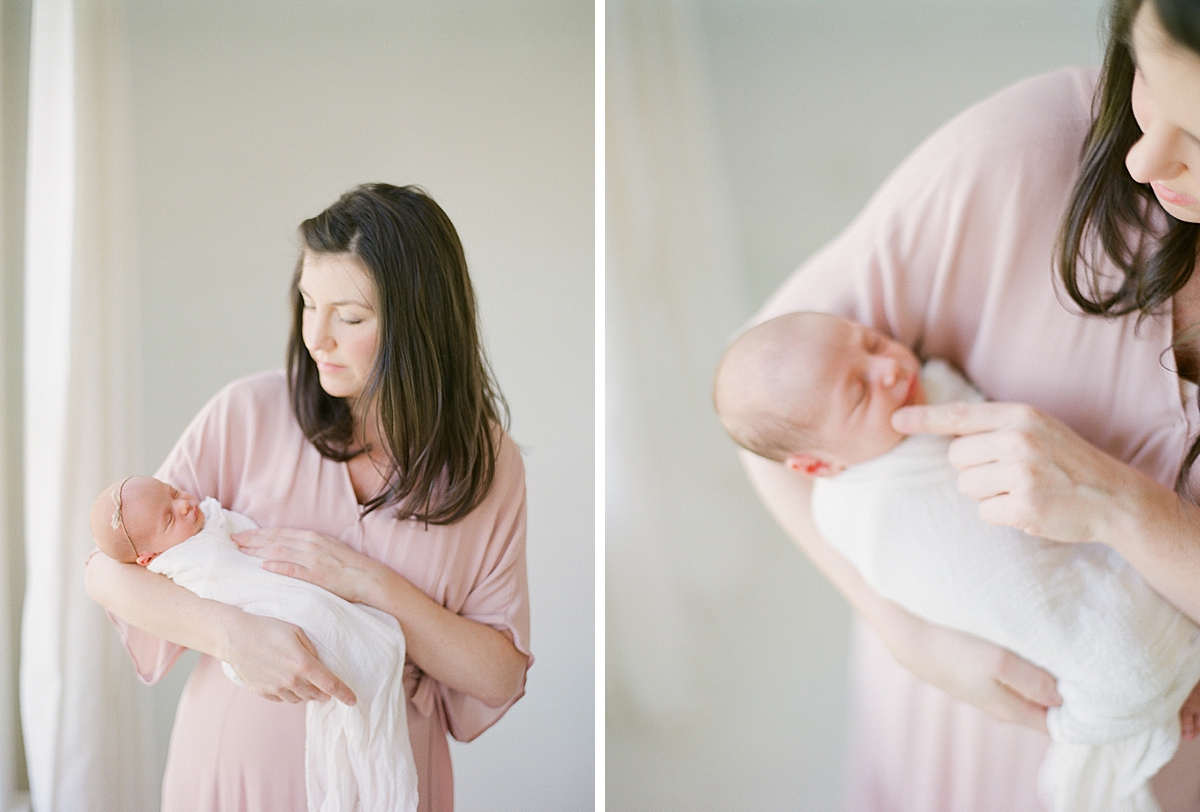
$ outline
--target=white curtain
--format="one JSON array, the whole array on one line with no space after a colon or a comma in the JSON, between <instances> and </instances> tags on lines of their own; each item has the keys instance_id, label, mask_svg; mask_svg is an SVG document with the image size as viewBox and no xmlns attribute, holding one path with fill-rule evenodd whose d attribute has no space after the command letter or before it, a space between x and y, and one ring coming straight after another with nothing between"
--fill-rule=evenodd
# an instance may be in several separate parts
<instances>
[{"instance_id":1,"label":"white curtain","mask_svg":"<svg viewBox=\"0 0 1200 812\"><path fill-rule=\"evenodd\" d=\"M710 381L726 341L748 312L735 228L710 101L695 5L687 0L610 0L606 6L606 559L608 680L631 695L642 716L663 724L692 721L705 710L704 674L721 654L708 647L708 621L748 575L743 549L746 516L762 514L751 500L731 443L725 438L711 406Z\"/></svg>"},{"instance_id":2,"label":"white curtain","mask_svg":"<svg viewBox=\"0 0 1200 812\"><path fill-rule=\"evenodd\" d=\"M26 217L25 319L25 509L27 580L21 647L21 707L33 807L38 812L147 812L157 808L157 779L146 770L150 727L149 702L102 611L83 592L83 562L93 545L87 523L92 500L109 481L138 470L140 464L136 349L138 313L133 213L130 88L122 5L115 0L34 0L32 15Z\"/></svg>"},{"instance_id":3,"label":"white curtain","mask_svg":"<svg viewBox=\"0 0 1200 812\"><path fill-rule=\"evenodd\" d=\"M11 301L15 294L18 270L8 267L11 244L18 242L10 231L11 222L7 208L0 207L0 312L0 374L0 811L13 812L28 800L18 795L19 769L17 723L17 659L14 648L18 635L14 577L20 557L20 541L12 496L17 489L13 471L19 456L20 439L14 435L13 423L18 417L9 410L10 386L17 384L10 372L18 367L13 355L18 338L4 317L15 310ZM9 145L0 141L0 188L8 188L14 181L8 161ZM8 37L2 36L16 25L12 4L0 7L0 43L7 43ZM5 125L14 113L11 99L5 96L0 107L0 125ZM8 66L11 56L0 50L0 65ZM0 133L9 132L8 126L0 126Z\"/></svg>"}]
</instances>

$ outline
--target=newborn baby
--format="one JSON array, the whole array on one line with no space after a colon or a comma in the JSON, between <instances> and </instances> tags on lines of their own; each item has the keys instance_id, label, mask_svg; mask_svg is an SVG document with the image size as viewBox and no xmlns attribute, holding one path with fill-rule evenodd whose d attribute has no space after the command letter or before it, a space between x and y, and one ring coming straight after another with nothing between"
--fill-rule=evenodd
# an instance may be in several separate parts
<instances>
[{"instance_id":1,"label":"newborn baby","mask_svg":"<svg viewBox=\"0 0 1200 812\"><path fill-rule=\"evenodd\" d=\"M852 562L876 592L925 619L993 641L1055 675L1063 703L1046 715L1052 741L1039 776L1039 790L1050 812L1102 810L1159 810L1147 782L1172 756L1180 741L1180 715L1191 732L1199 707L1189 695L1200 676L1200 629L1163 599L1111 549L1099 544L1061 545L981 521L975 503L957 491L957 472L946 459L950 438L928 435L906 437L891 428L891 414L905 404L984 399L945 362L931 361L923 368L909 348L867 327L827 314L792 312L748 330L731 345L718 369L713 397L725 428L742 447L814 478L811 515L822 536Z\"/></svg>"},{"instance_id":2,"label":"newborn baby","mask_svg":"<svg viewBox=\"0 0 1200 812\"><path fill-rule=\"evenodd\" d=\"M404 637L395 618L371 607L349 602L312 583L264 570L260 560L242 552L230 535L258 527L250 518L224 509L213 497L202 500L151 477L130 477L107 488L94 503L91 514L92 533L100 551L121 562L137 564L164 575L202 597L237 606L250 613L277 618L300 626L314 645L323 663L353 690L358 700L354 707L332 700L306 703L306 789L309 812L387 812L417 809L417 782L407 727L406 704L402 680L405 651ZM226 673L241 684L227 664Z\"/></svg>"}]
</instances>

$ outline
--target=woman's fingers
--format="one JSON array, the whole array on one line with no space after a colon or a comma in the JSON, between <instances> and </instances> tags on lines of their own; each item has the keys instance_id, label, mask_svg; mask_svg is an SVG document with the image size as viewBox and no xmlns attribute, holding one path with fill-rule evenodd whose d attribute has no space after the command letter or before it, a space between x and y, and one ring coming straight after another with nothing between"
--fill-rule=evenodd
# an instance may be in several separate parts
<instances>
[{"instance_id":1,"label":"woman's fingers","mask_svg":"<svg viewBox=\"0 0 1200 812\"><path fill-rule=\"evenodd\" d=\"M978 703L989 714L1002 721L1012 722L1047 732L1046 715L1048 707L1059 705L1062 701L1056 690L1054 677L1008 651L997 647L992 650L994 657L983 657L986 678L985 689Z\"/></svg>"},{"instance_id":2,"label":"woman's fingers","mask_svg":"<svg viewBox=\"0 0 1200 812\"><path fill-rule=\"evenodd\" d=\"M356 697L349 687L320 662L316 648L301 630L300 633L301 642L311 655L311 661L303 675L307 684L318 692L320 697L332 697L339 700L348 705L355 705Z\"/></svg>"},{"instance_id":3,"label":"woman's fingers","mask_svg":"<svg viewBox=\"0 0 1200 812\"><path fill-rule=\"evenodd\" d=\"M248 531L233 535L234 540L245 553L264 560L263 568L271 572L303 580L318 585L349 601L359 601L365 578L370 568L378 566L372 560L337 540L312 531L283 528L268 528Z\"/></svg>"},{"instance_id":4,"label":"woman's fingers","mask_svg":"<svg viewBox=\"0 0 1200 812\"><path fill-rule=\"evenodd\" d=\"M329 696L347 705L356 705L356 696L348 686L327 669L322 666L320 670L310 676L313 685L322 692L322 696Z\"/></svg>"},{"instance_id":5,"label":"woman's fingers","mask_svg":"<svg viewBox=\"0 0 1200 812\"><path fill-rule=\"evenodd\" d=\"M908 434L970 435L1019 424L1027 420L1032 409L1022 404L984 402L954 402L941 404L903 407L892 414L892 425L895 430Z\"/></svg>"},{"instance_id":6,"label":"woman's fingers","mask_svg":"<svg viewBox=\"0 0 1200 812\"><path fill-rule=\"evenodd\" d=\"M1065 542L1108 541L1106 531L1112 524L1125 483L1138 474L1088 443L1061 422L1026 405L1005 403L953 403L931 406L907 407L893 414L893 425L899 430L960 435L949 444L948 459L959 471L959 491L980 503L980 516L989 523L1009 526L1037 536Z\"/></svg>"},{"instance_id":7,"label":"woman's fingers","mask_svg":"<svg viewBox=\"0 0 1200 812\"><path fill-rule=\"evenodd\" d=\"M317 534L307 531L292 530L287 528L260 528L233 534L232 538L244 551L259 550L275 545L286 546L300 546L313 541L318 538Z\"/></svg>"},{"instance_id":8,"label":"woman's fingers","mask_svg":"<svg viewBox=\"0 0 1200 812\"><path fill-rule=\"evenodd\" d=\"M1046 718L1047 708L1032 702L1009 690L1004 685L997 683L997 701L993 707L985 709L989 714L1000 721L1016 723L1048 734L1048 728Z\"/></svg>"},{"instance_id":9,"label":"woman's fingers","mask_svg":"<svg viewBox=\"0 0 1200 812\"><path fill-rule=\"evenodd\" d=\"M996 681L1018 696L1037 706L1044 712L1045 708L1061 705L1062 699L1057 690L1055 679L1048 673L1015 655L1009 654L1003 658L997 670Z\"/></svg>"},{"instance_id":10,"label":"woman's fingers","mask_svg":"<svg viewBox=\"0 0 1200 812\"><path fill-rule=\"evenodd\" d=\"M966 701L998 719L1045 731L1047 708L1061 703L1052 676L1002 647L970 635L909 616L914 623L914 635L900 633L893 641L900 647L892 649L897 659L919 677Z\"/></svg>"},{"instance_id":11,"label":"woman's fingers","mask_svg":"<svg viewBox=\"0 0 1200 812\"><path fill-rule=\"evenodd\" d=\"M275 701L299 702L334 697L347 704L354 704L355 697L352 691L321 662L315 647L299 627L276 619L246 614L243 621L231 629L230 645L225 659L248 687L260 696Z\"/></svg>"},{"instance_id":12,"label":"woman's fingers","mask_svg":"<svg viewBox=\"0 0 1200 812\"><path fill-rule=\"evenodd\" d=\"M1200 731L1200 683L1198 683L1184 702L1180 711L1181 735L1188 740L1195 738Z\"/></svg>"}]
</instances>

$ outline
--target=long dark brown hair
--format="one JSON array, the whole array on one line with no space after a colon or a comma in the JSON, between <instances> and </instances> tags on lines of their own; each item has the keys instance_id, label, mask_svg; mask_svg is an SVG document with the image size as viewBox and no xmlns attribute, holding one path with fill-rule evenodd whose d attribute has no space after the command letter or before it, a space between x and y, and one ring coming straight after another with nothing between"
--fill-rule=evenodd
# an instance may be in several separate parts
<instances>
[{"instance_id":1,"label":"long dark brown hair","mask_svg":"<svg viewBox=\"0 0 1200 812\"><path fill-rule=\"evenodd\" d=\"M390 464L384 489L364 504L364 515L382 507L395 507L397 517L444 525L463 518L484 499L493 481L501 430L507 426L508 411L485 356L477 325L475 297L458 233L443 210L419 187L370 183L351 189L323 212L299 225L303 248L291 285L293 320L288 349L288 383L294 413L304 433L324 457L344 462L366 452L354 434L357 420L376 419ZM378 343L373 368L361 395L353 402L326 394L302 336L303 301L298 288L304 252L354 255L374 282L378 307Z\"/></svg>"},{"instance_id":2,"label":"long dark brown hair","mask_svg":"<svg viewBox=\"0 0 1200 812\"><path fill-rule=\"evenodd\" d=\"M1060 230L1056 262L1067 294L1085 313L1113 317L1139 312L1140 317L1159 311L1191 278L1200 248L1200 225L1174 219L1162 208L1149 186L1135 181L1125 168L1125 156L1142 134L1130 105L1135 66L1130 44L1131 26L1143 2L1154 2L1163 26L1176 42L1200 54L1200 4L1192 0L1112 0L1108 26L1108 46L1094 100L1094 118L1083 147L1081 170ZM1200 454L1200 437L1190 447L1176 480L1176 490L1185 494L1190 469ZM1117 274L1102 271L1105 258L1115 267Z\"/></svg>"}]
</instances>

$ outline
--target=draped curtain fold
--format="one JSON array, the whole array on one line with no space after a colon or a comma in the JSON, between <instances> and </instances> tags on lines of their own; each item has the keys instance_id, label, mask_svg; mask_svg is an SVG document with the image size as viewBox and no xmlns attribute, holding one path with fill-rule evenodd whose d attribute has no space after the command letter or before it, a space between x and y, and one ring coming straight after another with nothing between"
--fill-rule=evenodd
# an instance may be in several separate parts
<instances>
[{"instance_id":1,"label":"draped curtain fold","mask_svg":"<svg viewBox=\"0 0 1200 812\"><path fill-rule=\"evenodd\" d=\"M135 260L130 84L122 4L114 0L33 0L31 34L25 252L25 468L26 588L21 641L20 702L33 807L40 812L148 812L157 808L157 777L149 772L150 713L148 692L141 689L102 610L84 595L83 564L93 545L87 523L91 502L107 483L137 470L140 463L137 366L138 305Z\"/></svg>"},{"instance_id":2,"label":"draped curtain fold","mask_svg":"<svg viewBox=\"0 0 1200 812\"><path fill-rule=\"evenodd\" d=\"M747 497L744 476L711 408L711 379L727 339L749 313L733 212L729 202L695 4L686 0L609 0L606 6L606 590L606 651L609 683L627 694L643 717L663 723L694 721L708 703L704 675L714 671L705 620L748 575L738 517L760 513Z\"/></svg>"},{"instance_id":3,"label":"draped curtain fold","mask_svg":"<svg viewBox=\"0 0 1200 812\"><path fill-rule=\"evenodd\" d=\"M19 309L13 306L19 290L18 271L8 264L14 247L19 241L13 231L13 218L7 195L0 195L0 299L0 811L27 810L27 798L19 791L22 781L17 720L17 664L16 647L18 636L16 605L20 591L19 568L21 560L19 518L21 512L17 502L19 473L14 470L20 459L20 439L17 435L18 412L13 399L20 391L19 363L13 358L19 347L19 335L9 319ZM0 188L7 189L18 180L10 159L14 145L9 143L14 121L19 120L14 99L4 92L0 106ZM17 27L19 16L10 4L0 8L0 64L4 87L0 90L7 91L8 70L16 55L9 52L9 33Z\"/></svg>"}]
</instances>

